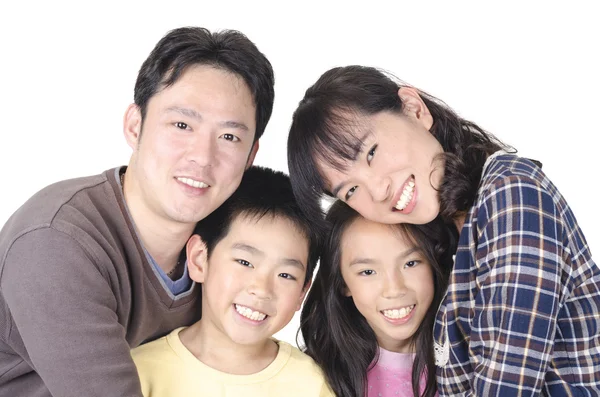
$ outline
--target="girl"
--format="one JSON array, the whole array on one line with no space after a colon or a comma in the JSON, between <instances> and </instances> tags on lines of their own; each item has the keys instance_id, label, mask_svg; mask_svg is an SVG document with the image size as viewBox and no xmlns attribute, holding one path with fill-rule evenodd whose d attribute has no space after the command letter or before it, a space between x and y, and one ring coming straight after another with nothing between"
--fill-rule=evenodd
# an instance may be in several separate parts
<instances>
[{"instance_id":1,"label":"girl","mask_svg":"<svg viewBox=\"0 0 600 397\"><path fill-rule=\"evenodd\" d=\"M451 231L440 218L426 225L387 225L368 221L341 201L336 201L328 212L329 235L321 259L319 270L301 313L301 329L307 352L322 367L336 395L345 397L380 396L434 396L436 389L434 373L435 369L432 341L432 331L435 315L445 289L455 244Z\"/></svg>"},{"instance_id":2,"label":"girl","mask_svg":"<svg viewBox=\"0 0 600 397\"><path fill-rule=\"evenodd\" d=\"M596 396L600 395L600 296L600 268L595 264L583 234L567 202L542 170L529 160L518 157L505 145L472 122L462 119L442 102L414 88L402 85L377 69L357 65L328 70L307 92L294 115L288 141L289 170L295 192L306 210L318 221L320 213L319 198L323 192L341 199L367 219L389 224L402 223L425 224L439 215L455 224L460 234L456 256L447 292L436 318L434 337L439 351L437 375L439 395L524 396L550 395L557 396Z\"/></svg>"}]
</instances>

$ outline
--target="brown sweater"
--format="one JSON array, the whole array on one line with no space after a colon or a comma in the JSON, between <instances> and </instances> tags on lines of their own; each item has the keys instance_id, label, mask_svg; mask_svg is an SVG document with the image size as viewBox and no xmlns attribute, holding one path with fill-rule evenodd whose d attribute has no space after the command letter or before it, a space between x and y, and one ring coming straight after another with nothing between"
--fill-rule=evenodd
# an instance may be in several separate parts
<instances>
[{"instance_id":1,"label":"brown sweater","mask_svg":"<svg viewBox=\"0 0 600 397\"><path fill-rule=\"evenodd\" d=\"M200 287L194 283L190 290L174 298L161 282L147 258L126 210L116 168L95 176L63 181L47 187L33 196L8 220L0 233L0 396L142 396L137 373L130 355L130 348L164 335L176 327L192 324L200 318Z\"/></svg>"}]
</instances>

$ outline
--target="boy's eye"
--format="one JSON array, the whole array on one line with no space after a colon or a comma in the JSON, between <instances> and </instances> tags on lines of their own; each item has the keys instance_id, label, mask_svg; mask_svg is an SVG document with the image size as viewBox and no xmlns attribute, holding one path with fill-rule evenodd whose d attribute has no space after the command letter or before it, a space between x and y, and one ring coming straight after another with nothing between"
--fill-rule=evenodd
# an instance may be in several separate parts
<instances>
[{"instance_id":1,"label":"boy's eye","mask_svg":"<svg viewBox=\"0 0 600 397\"><path fill-rule=\"evenodd\" d=\"M186 123L182 122L176 122L175 125L178 128L184 130L188 129L188 125Z\"/></svg>"},{"instance_id":2,"label":"boy's eye","mask_svg":"<svg viewBox=\"0 0 600 397\"><path fill-rule=\"evenodd\" d=\"M375 274L375 271L368 269L366 270L364 270L359 273L360 275L369 276Z\"/></svg>"},{"instance_id":3,"label":"boy's eye","mask_svg":"<svg viewBox=\"0 0 600 397\"><path fill-rule=\"evenodd\" d=\"M373 158L378 145L376 143L369 151L367 155L367 163L370 164Z\"/></svg>"},{"instance_id":4,"label":"boy's eye","mask_svg":"<svg viewBox=\"0 0 600 397\"><path fill-rule=\"evenodd\" d=\"M345 199L346 201L350 199L358 187L359 186L353 186L353 187L349 189L345 196Z\"/></svg>"},{"instance_id":5,"label":"boy's eye","mask_svg":"<svg viewBox=\"0 0 600 397\"><path fill-rule=\"evenodd\" d=\"M288 273L280 273L279 276L285 279L292 280L296 280L296 277Z\"/></svg>"},{"instance_id":6,"label":"boy's eye","mask_svg":"<svg viewBox=\"0 0 600 397\"><path fill-rule=\"evenodd\" d=\"M238 142L240 139L236 136L232 134L227 133L225 134L224 134L220 137L228 141L234 142Z\"/></svg>"},{"instance_id":7,"label":"boy's eye","mask_svg":"<svg viewBox=\"0 0 600 397\"><path fill-rule=\"evenodd\" d=\"M243 266L249 267L253 267L253 265L247 261L243 259L236 259L236 262L240 263Z\"/></svg>"}]
</instances>

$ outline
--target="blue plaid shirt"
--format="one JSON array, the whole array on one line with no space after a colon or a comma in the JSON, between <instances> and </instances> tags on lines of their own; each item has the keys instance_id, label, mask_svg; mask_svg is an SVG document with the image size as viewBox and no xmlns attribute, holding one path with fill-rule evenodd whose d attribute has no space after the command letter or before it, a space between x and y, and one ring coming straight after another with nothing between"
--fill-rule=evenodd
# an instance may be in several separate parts
<instances>
[{"instance_id":1,"label":"blue plaid shirt","mask_svg":"<svg viewBox=\"0 0 600 397\"><path fill-rule=\"evenodd\" d=\"M540 169L528 160L500 152L487 159L475 204L467 215L461 234L447 293L438 313L434 330L439 396L534 396L538 395L565 396L600 396L600 268L593 262L589 248L573 214L563 197Z\"/></svg>"}]
</instances>

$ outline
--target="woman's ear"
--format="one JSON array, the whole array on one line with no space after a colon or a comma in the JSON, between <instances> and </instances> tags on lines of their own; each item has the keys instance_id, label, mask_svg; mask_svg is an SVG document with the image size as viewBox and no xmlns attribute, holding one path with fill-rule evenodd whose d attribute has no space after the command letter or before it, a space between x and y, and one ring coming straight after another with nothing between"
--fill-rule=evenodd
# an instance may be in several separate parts
<instances>
[{"instance_id":1,"label":"woman's ear","mask_svg":"<svg viewBox=\"0 0 600 397\"><path fill-rule=\"evenodd\" d=\"M207 248L204 242L198 234L194 234L189 239L186 246L186 251L188 271L191 279L199 283L204 283L208 267Z\"/></svg>"},{"instance_id":2,"label":"woman's ear","mask_svg":"<svg viewBox=\"0 0 600 397\"><path fill-rule=\"evenodd\" d=\"M433 119L427 106L416 89L412 87L399 87L398 93L403 105L403 112L410 117L411 117L421 124L429 131L433 124Z\"/></svg>"}]
</instances>

